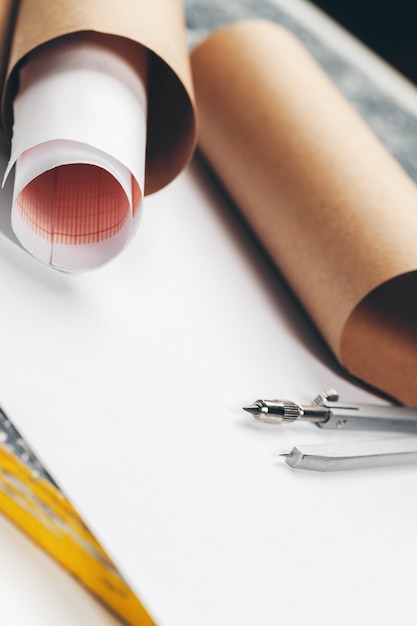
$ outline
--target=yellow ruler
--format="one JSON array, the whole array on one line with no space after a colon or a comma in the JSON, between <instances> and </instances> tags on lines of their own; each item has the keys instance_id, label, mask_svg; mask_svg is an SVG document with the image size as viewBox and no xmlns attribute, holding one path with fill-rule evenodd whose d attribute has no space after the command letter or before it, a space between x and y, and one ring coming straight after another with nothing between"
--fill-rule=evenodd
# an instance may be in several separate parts
<instances>
[{"instance_id":1,"label":"yellow ruler","mask_svg":"<svg viewBox=\"0 0 417 626\"><path fill-rule=\"evenodd\" d=\"M114 564L63 493L0 407L0 511L78 580L125 623L134 626L155 626L151 617L123 578Z\"/></svg>"}]
</instances>

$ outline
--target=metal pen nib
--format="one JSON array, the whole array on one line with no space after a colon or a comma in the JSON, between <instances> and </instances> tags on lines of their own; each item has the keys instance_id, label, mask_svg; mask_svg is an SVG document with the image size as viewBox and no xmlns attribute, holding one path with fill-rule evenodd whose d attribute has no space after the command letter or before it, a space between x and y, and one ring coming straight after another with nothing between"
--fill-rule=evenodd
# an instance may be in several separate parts
<instances>
[{"instance_id":1,"label":"metal pen nib","mask_svg":"<svg viewBox=\"0 0 417 626\"><path fill-rule=\"evenodd\" d=\"M251 405L244 407L244 410L248 412L258 421L275 424L283 424L298 421L305 421L313 423L322 428L368 430L382 430L404 432L417 432L417 409L400 406L382 406L362 404L339 402L338 393L331 389L319 394L313 401L311 405L300 405L290 400L257 400Z\"/></svg>"},{"instance_id":2,"label":"metal pen nib","mask_svg":"<svg viewBox=\"0 0 417 626\"><path fill-rule=\"evenodd\" d=\"M258 400L251 405L243 408L243 410L247 411L257 420L268 423L279 423L292 422L297 420L306 421L317 423L325 422L329 416L329 408L315 405L309 406L302 406L288 400Z\"/></svg>"}]
</instances>

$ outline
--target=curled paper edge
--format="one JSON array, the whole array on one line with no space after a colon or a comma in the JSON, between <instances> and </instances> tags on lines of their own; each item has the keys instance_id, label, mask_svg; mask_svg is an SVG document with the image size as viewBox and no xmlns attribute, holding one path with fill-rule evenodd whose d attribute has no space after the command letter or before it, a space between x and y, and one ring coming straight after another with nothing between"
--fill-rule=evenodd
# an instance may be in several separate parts
<instances>
[{"instance_id":1,"label":"curled paper edge","mask_svg":"<svg viewBox=\"0 0 417 626\"><path fill-rule=\"evenodd\" d=\"M16 236L25 249L40 261L60 270L69 271L80 271L97 268L114 259L125 247L137 231L141 218L143 201L139 190L135 194L140 203L134 206L133 188L140 189L129 171L123 165L92 147L65 140L57 140L41 144L23 153L18 159L16 165L11 223ZM129 207L123 226L111 237L88 243L79 242L75 245L60 243L61 237L40 237L30 226L18 208L24 192L35 179L49 172L59 176L66 165L83 165L105 171L114 179L114 185L121 188ZM51 160L54 164L52 168L47 165Z\"/></svg>"}]
</instances>

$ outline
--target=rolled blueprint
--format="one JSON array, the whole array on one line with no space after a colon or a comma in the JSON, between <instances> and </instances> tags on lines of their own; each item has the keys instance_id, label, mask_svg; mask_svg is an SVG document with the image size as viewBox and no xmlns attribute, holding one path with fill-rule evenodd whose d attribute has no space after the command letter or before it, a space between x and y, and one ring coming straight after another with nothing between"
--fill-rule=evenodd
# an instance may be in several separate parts
<instances>
[{"instance_id":1,"label":"rolled blueprint","mask_svg":"<svg viewBox=\"0 0 417 626\"><path fill-rule=\"evenodd\" d=\"M11 136L11 154L6 176L16 166L11 225L22 245L39 260L63 270L79 270L97 267L112 259L122 250L133 234L140 218L143 196L164 186L184 167L192 153L195 140L195 116L181 4L180 0L157 0L150 4L143 0L127 0L116 4L108 0L21 0L11 41L10 58L3 95L3 127Z\"/></svg>"},{"instance_id":2,"label":"rolled blueprint","mask_svg":"<svg viewBox=\"0 0 417 626\"><path fill-rule=\"evenodd\" d=\"M248 222L299 298L341 364L355 376L406 404L417 406L417 187L385 149L294 36L274 24L262 21L243 21L217 31L192 53L192 64L199 121L201 150L233 198Z\"/></svg>"}]
</instances>

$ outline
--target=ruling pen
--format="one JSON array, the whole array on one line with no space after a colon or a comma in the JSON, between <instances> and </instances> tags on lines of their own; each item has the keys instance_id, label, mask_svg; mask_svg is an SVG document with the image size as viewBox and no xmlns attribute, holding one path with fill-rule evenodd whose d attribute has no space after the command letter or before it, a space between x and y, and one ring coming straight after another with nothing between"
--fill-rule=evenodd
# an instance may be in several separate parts
<instances>
[{"instance_id":1,"label":"ruling pen","mask_svg":"<svg viewBox=\"0 0 417 626\"><path fill-rule=\"evenodd\" d=\"M243 408L258 421L275 424L284 424L299 421L308 421L322 428L346 430L394 431L400 433L417 433L417 409L400 406L382 406L344 402L339 402L338 393L331 389L319 394L310 405L302 405L286 400L257 400L251 405ZM407 463L417 461L417 436L390 440L331 443L326 443L294 447L292 451L283 454L288 464L293 467L322 471Z\"/></svg>"}]
</instances>

